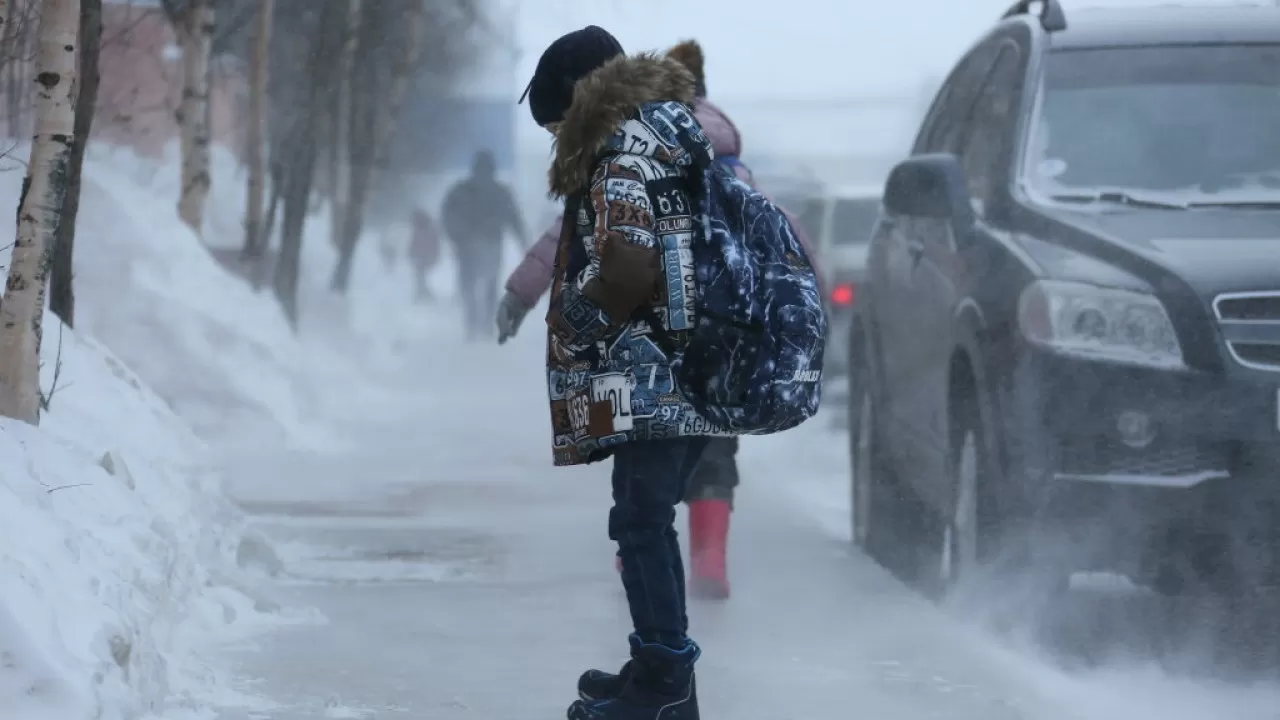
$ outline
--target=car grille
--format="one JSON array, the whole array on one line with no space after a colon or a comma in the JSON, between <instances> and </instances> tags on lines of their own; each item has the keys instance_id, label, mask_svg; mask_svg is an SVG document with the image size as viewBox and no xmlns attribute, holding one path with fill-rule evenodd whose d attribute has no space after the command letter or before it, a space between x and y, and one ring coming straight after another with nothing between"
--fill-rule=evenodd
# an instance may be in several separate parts
<instances>
[{"instance_id":1,"label":"car grille","mask_svg":"<svg viewBox=\"0 0 1280 720\"><path fill-rule=\"evenodd\" d=\"M1214 299L1213 310L1221 328L1229 352L1239 364L1253 369L1280 372L1280 290L1257 292L1229 293L1220 295Z\"/></svg>"},{"instance_id":2,"label":"car grille","mask_svg":"<svg viewBox=\"0 0 1280 720\"><path fill-rule=\"evenodd\" d=\"M1236 293L1219 296L1215 301L1215 310L1220 321L1268 321L1280 323L1280 291L1265 293Z\"/></svg>"},{"instance_id":3,"label":"car grille","mask_svg":"<svg viewBox=\"0 0 1280 720\"><path fill-rule=\"evenodd\" d=\"M1123 475L1174 476L1226 468L1230 452L1225 444L1166 439L1159 439L1150 447L1139 450L1130 448L1103 438L1071 438L1064 441L1061 448L1061 471L1068 474L1097 475L1119 474Z\"/></svg>"}]
</instances>

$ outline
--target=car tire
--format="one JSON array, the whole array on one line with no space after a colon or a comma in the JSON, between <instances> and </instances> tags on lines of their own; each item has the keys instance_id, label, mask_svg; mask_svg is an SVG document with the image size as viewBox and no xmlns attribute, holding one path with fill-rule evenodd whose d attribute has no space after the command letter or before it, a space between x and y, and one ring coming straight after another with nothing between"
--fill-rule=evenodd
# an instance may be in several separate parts
<instances>
[{"instance_id":1,"label":"car tire","mask_svg":"<svg viewBox=\"0 0 1280 720\"><path fill-rule=\"evenodd\" d=\"M971 396L959 396L951 409L951 427L947 458L947 468L953 493L953 499L948 516L943 517L939 527L940 543L936 583L939 594L949 594L961 582L970 579L978 570L986 539L982 519L986 508L982 496L984 489L983 478L989 465L986 461L986 441L976 402Z\"/></svg>"},{"instance_id":2,"label":"car tire","mask_svg":"<svg viewBox=\"0 0 1280 720\"><path fill-rule=\"evenodd\" d=\"M1001 490L999 469L992 457L993 448L976 389L971 382L953 394L946 469L953 489L953 499L947 515L943 516L937 526L936 570L927 590L938 599L951 598L962 584L969 590L982 593L988 583L999 582L1002 587L1016 587L1024 609L1042 605L1068 590L1070 574L1054 555L1042 552L1045 541L1030 522L1020 527L1021 535L1014 534L1015 524L999 514L992 494Z\"/></svg>"},{"instance_id":3,"label":"car tire","mask_svg":"<svg viewBox=\"0 0 1280 720\"><path fill-rule=\"evenodd\" d=\"M884 429L881 423L874 391L867 380L871 376L865 356L850 366L849 409L849 431L851 466L850 489L850 527L852 543L873 560L905 580L915 580L918 571L916 534L913 530L922 514L921 505L910 491L901 485L886 455L883 440Z\"/></svg>"}]
</instances>

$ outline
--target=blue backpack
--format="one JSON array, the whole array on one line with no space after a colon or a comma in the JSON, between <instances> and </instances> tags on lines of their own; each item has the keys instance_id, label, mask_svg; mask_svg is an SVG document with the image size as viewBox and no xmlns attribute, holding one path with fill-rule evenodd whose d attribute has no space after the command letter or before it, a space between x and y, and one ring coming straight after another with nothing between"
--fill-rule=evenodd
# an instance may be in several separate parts
<instances>
[{"instance_id":1,"label":"blue backpack","mask_svg":"<svg viewBox=\"0 0 1280 720\"><path fill-rule=\"evenodd\" d=\"M672 372L685 399L718 430L733 434L770 434L795 427L818 412L827 322L814 268L785 214L761 193L736 177L732 168L738 158L719 158L703 171L699 207L706 215L706 231L694 236L693 259L698 291L695 309L696 324L682 353L667 353L672 359ZM661 344L670 347L670 337L660 337Z\"/></svg>"}]
</instances>

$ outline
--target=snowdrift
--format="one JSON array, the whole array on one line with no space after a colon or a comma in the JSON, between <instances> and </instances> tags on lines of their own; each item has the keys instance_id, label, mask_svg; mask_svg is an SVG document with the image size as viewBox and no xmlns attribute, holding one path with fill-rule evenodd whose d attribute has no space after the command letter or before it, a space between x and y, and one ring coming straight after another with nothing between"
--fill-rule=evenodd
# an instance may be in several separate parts
<instances>
[{"instance_id":1,"label":"snowdrift","mask_svg":"<svg viewBox=\"0 0 1280 720\"><path fill-rule=\"evenodd\" d=\"M235 697L220 693L226 682L203 657L212 640L225 641L269 621L270 601L252 598L231 573L241 526L237 513L221 498L205 446L121 360L95 342L63 330L55 317L48 315L42 387L55 389L40 428L0 418L0 602L0 707L5 717L39 720L121 719L160 714L167 718L217 702L236 704Z\"/></svg>"},{"instance_id":2,"label":"snowdrift","mask_svg":"<svg viewBox=\"0 0 1280 720\"><path fill-rule=\"evenodd\" d=\"M303 352L269 295L259 295L221 269L175 215L176 190L132 155L94 149L86 162L76 249L77 332L66 329L50 314L46 319L41 386L53 396L39 428L0 418L0 622L0 716L34 720L106 720L210 715L214 706L241 704L212 654L216 647L290 617L253 592L235 564L244 525L238 511L223 498L219 476L226 450L248 442L295 446L322 445L329 440L313 421L315 394L308 391ZM23 175L20 164L4 162L0 174L0 205L15 208ZM0 231L0 244L11 245L13 227Z\"/></svg>"},{"instance_id":3,"label":"snowdrift","mask_svg":"<svg viewBox=\"0 0 1280 720\"><path fill-rule=\"evenodd\" d=\"M352 402L380 403L369 376L413 357L411 346L429 342L439 324L450 321L452 267L448 257L432 273L439 304L414 307L409 268L385 264L380 236L373 235L360 244L352 295L340 299L327 290L335 255L328 241L328 213L323 207L309 220L301 284L304 318L302 341L291 332L275 300L224 269L176 216L177 158L158 164L113 147L97 146L86 157L76 244L76 332L66 329L51 315L46 317L42 385L53 397L39 429L0 418L0 537L0 715L28 720L179 718L186 710L205 717L218 705L250 704L227 689L231 681L211 657L215 648L274 623L316 620L312 614L283 612L249 588L235 563L242 546L242 518L223 494L219 474L238 461L282 449L312 452L339 447L335 421L354 415ZM225 246L240 242L244 177L229 156L215 151L214 184L205 231L207 243ZM0 206L15 207L24 173L20 164L0 159ZM0 244L12 239L12 226L0 232ZM402 249L407 237L388 237Z\"/></svg>"},{"instance_id":4,"label":"snowdrift","mask_svg":"<svg viewBox=\"0 0 1280 720\"><path fill-rule=\"evenodd\" d=\"M257 293L218 265L192 232L181 223L173 209L177 195L176 172L156 172L153 165L127 152L105 148L90 153L85 164L76 252L77 324L122 358L201 435L227 447L245 442L322 445L329 439L310 421L313 395L302 380L304 353L269 293Z\"/></svg>"}]
</instances>

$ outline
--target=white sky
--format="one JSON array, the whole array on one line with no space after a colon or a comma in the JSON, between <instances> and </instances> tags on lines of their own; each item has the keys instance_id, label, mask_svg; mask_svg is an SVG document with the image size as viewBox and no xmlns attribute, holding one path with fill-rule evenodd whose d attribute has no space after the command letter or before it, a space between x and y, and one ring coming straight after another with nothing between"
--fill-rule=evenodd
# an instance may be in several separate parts
<instances>
[{"instance_id":1,"label":"white sky","mask_svg":"<svg viewBox=\"0 0 1280 720\"><path fill-rule=\"evenodd\" d=\"M904 107L854 110L830 107L833 101L870 96L901 96L906 104L919 99L924 83L941 79L965 50L1013 3L1009 0L493 0L509 10L501 13L518 45L513 77L509 55L497 75L515 99L531 75L543 48L561 34L593 23L602 26L619 38L627 52L666 48L683 38L694 37L705 47L709 95L728 110L745 135L747 155L893 152L914 133L916 117ZM543 148L548 140L522 107L516 111L517 138L522 147ZM1173 0L1064 0L1069 20L1072 8L1172 4ZM1237 4L1239 0L1183 0L1183 4ZM798 121L805 131L793 132Z\"/></svg>"},{"instance_id":2,"label":"white sky","mask_svg":"<svg viewBox=\"0 0 1280 720\"><path fill-rule=\"evenodd\" d=\"M696 37L707 51L709 88L723 96L838 94L872 92L898 88L924 74L945 72L962 52L1013 3L1008 0L671 0L504 0L517 7L518 43L524 52L518 63L518 77L530 77L543 48L560 34L590 24L600 25L618 37L629 52L667 47L683 37ZM1063 0L1069 19L1071 8L1173 4L1169 0ZM1211 5L1236 4L1236 0L1192 0L1183 4Z\"/></svg>"}]
</instances>

